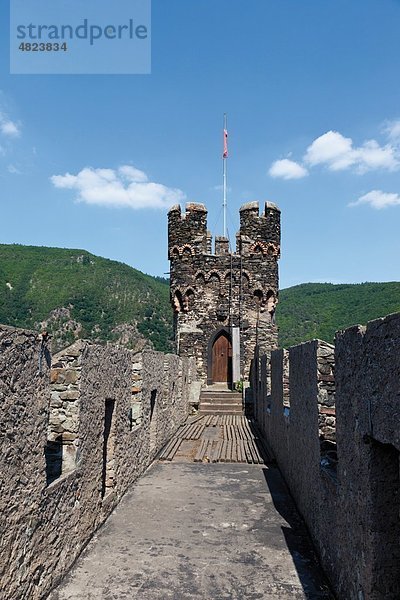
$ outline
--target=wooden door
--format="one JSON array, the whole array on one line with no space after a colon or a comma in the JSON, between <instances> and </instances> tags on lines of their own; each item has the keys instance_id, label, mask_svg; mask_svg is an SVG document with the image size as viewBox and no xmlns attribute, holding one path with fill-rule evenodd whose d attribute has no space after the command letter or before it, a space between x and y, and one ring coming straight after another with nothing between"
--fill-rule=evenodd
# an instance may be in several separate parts
<instances>
[{"instance_id":1,"label":"wooden door","mask_svg":"<svg viewBox=\"0 0 400 600\"><path fill-rule=\"evenodd\" d=\"M232 346L227 334L224 332L218 336L213 345L212 356L212 379L213 383L222 382L227 383L231 383Z\"/></svg>"}]
</instances>

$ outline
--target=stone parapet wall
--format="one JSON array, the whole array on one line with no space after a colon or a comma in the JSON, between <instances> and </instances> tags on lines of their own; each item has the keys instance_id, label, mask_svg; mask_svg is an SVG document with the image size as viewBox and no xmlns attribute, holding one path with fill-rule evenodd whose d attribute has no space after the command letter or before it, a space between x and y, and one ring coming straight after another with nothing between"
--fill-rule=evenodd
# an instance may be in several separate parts
<instances>
[{"instance_id":1,"label":"stone parapet wall","mask_svg":"<svg viewBox=\"0 0 400 600\"><path fill-rule=\"evenodd\" d=\"M0 600L33 597L33 590L39 586L41 575L41 552L36 553L35 544L37 539L39 526L43 515L41 509L43 492L46 488L46 476L44 454L47 436L47 409L50 396L48 376L40 377L38 370L38 359L40 351L40 341L35 333L4 327L0 327L0 533Z\"/></svg>"},{"instance_id":2,"label":"stone parapet wall","mask_svg":"<svg viewBox=\"0 0 400 600\"><path fill-rule=\"evenodd\" d=\"M255 415L312 536L322 564L338 597L348 600L398 600L400 585L400 526L399 507L400 489L399 466L400 436L400 313L369 323L366 328L358 326L337 334L335 348L324 342L315 340L289 349L289 386L290 408L284 406L284 350L273 351L271 357L271 394L266 393L266 387L258 385L255 391ZM337 463L323 452L329 446L337 457Z\"/></svg>"},{"instance_id":3,"label":"stone parapet wall","mask_svg":"<svg viewBox=\"0 0 400 600\"><path fill-rule=\"evenodd\" d=\"M0 326L0 485L0 600L36 600L44 597L68 570L86 543L111 512L127 489L146 469L188 414L189 400L195 380L195 365L190 360L151 351L136 354L115 345L99 346L80 341L53 357L52 369L42 362L39 374L39 357L43 352L43 345L35 333Z\"/></svg>"}]
</instances>

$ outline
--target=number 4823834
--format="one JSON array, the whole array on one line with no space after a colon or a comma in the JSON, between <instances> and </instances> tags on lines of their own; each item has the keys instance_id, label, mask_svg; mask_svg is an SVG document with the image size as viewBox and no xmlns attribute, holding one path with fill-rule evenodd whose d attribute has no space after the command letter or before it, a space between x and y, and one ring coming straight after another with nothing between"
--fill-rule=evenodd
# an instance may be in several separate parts
<instances>
[{"instance_id":1,"label":"number 4823834","mask_svg":"<svg viewBox=\"0 0 400 600\"><path fill-rule=\"evenodd\" d=\"M62 43L63 44L57 43L36 43L22 42L19 46L19 51L38 52L67 51L68 47L66 42Z\"/></svg>"}]
</instances>

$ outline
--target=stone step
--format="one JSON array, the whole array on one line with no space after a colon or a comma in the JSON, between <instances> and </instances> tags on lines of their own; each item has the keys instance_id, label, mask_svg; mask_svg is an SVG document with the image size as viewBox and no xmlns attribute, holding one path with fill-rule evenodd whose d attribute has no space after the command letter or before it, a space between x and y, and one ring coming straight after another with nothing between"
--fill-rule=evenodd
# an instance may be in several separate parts
<instances>
[{"instance_id":1,"label":"stone step","mask_svg":"<svg viewBox=\"0 0 400 600\"><path fill-rule=\"evenodd\" d=\"M209 395L215 395L215 394L235 396L239 396L243 395L240 392L228 390L221 390L203 389L200 394Z\"/></svg>"},{"instance_id":2,"label":"stone step","mask_svg":"<svg viewBox=\"0 0 400 600\"><path fill-rule=\"evenodd\" d=\"M242 400L242 394L235 394L231 392L201 392L200 396L200 400L212 398L218 398L223 401L227 401L231 402L234 401L241 402Z\"/></svg>"},{"instance_id":3,"label":"stone step","mask_svg":"<svg viewBox=\"0 0 400 600\"><path fill-rule=\"evenodd\" d=\"M243 413L242 406L242 394L238 392L229 390L207 389L203 389L200 395L199 413L204 415L209 414L218 414L225 415L234 414L239 415Z\"/></svg>"},{"instance_id":4,"label":"stone step","mask_svg":"<svg viewBox=\"0 0 400 600\"><path fill-rule=\"evenodd\" d=\"M241 404L242 402L242 398L240 397L231 397L209 396L200 396L200 403L203 402L215 402L220 403L237 404Z\"/></svg>"},{"instance_id":5,"label":"stone step","mask_svg":"<svg viewBox=\"0 0 400 600\"><path fill-rule=\"evenodd\" d=\"M212 403L208 402L201 402L199 405L199 409L202 410L217 410L221 409L232 410L242 410L242 404L225 404L225 402L216 402Z\"/></svg>"},{"instance_id":6,"label":"stone step","mask_svg":"<svg viewBox=\"0 0 400 600\"><path fill-rule=\"evenodd\" d=\"M208 411L217 411L221 410L226 411L242 412L242 404L236 404L216 403L200 403L199 408L199 412Z\"/></svg>"},{"instance_id":7,"label":"stone step","mask_svg":"<svg viewBox=\"0 0 400 600\"><path fill-rule=\"evenodd\" d=\"M200 407L205 406L207 406L211 408L214 407L218 406L237 407L242 407L242 402L227 402L215 400L216 401L201 401L199 404Z\"/></svg>"},{"instance_id":8,"label":"stone step","mask_svg":"<svg viewBox=\"0 0 400 600\"><path fill-rule=\"evenodd\" d=\"M242 406L242 400L235 400L215 399L207 398L209 399L201 399L200 401L200 405L205 405L207 404L212 405L221 404L219 405L236 406Z\"/></svg>"},{"instance_id":9,"label":"stone step","mask_svg":"<svg viewBox=\"0 0 400 600\"><path fill-rule=\"evenodd\" d=\"M243 414L242 408L228 409L223 408L215 409L202 409L200 406L198 413L200 415L239 415Z\"/></svg>"},{"instance_id":10,"label":"stone step","mask_svg":"<svg viewBox=\"0 0 400 600\"><path fill-rule=\"evenodd\" d=\"M228 398L217 396L210 396L204 397L200 396L200 402L208 402L229 403L240 404L242 403L242 399L241 397L237 398Z\"/></svg>"}]
</instances>

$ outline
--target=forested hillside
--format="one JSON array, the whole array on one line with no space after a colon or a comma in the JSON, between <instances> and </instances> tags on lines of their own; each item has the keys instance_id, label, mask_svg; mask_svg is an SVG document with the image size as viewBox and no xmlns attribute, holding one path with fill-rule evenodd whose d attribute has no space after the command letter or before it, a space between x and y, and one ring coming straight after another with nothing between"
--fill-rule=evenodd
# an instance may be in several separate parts
<instances>
[{"instance_id":1,"label":"forested hillside","mask_svg":"<svg viewBox=\"0 0 400 600\"><path fill-rule=\"evenodd\" d=\"M78 337L87 338L100 342L119 341L130 347L140 347L147 337L157 350L171 350L171 313L169 305L169 289L166 281L146 275L124 264L95 256L83 250L75 250L14 245L0 245L0 323L29 328L46 329L52 334L55 348L63 347Z\"/></svg>"},{"instance_id":2,"label":"forested hillside","mask_svg":"<svg viewBox=\"0 0 400 600\"><path fill-rule=\"evenodd\" d=\"M314 338L319 338L333 343L335 331L356 324L365 324L370 320L400 311L400 282L395 282L381 283L344 284L339 285L312 283L304 284L281 290L277 312L277 322L280 328L280 345L285 347Z\"/></svg>"},{"instance_id":3,"label":"forested hillside","mask_svg":"<svg viewBox=\"0 0 400 600\"><path fill-rule=\"evenodd\" d=\"M172 312L170 307L168 281L162 278L148 276L127 265L93 255L83 250L75 250L15 245L0 245L0 323L40 330L45 328L52 334L54 350L66 346L78 337L100 342L117 341L131 348L142 348L148 339L156 350L168 351L172 350ZM308 283L281 290L276 319L280 330L280 345L285 347L317 337L332 342L336 330L383 316L389 313L400 311L400 282L337 285Z\"/></svg>"}]
</instances>

